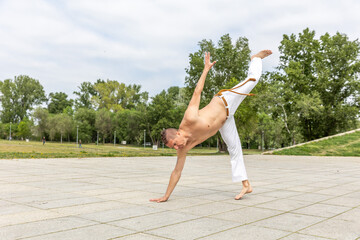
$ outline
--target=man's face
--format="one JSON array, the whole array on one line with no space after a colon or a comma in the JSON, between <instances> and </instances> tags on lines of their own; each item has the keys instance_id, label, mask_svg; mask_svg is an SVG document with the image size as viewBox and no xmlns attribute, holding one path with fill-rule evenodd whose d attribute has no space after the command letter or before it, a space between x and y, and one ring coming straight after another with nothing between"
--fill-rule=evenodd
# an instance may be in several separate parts
<instances>
[{"instance_id":1,"label":"man's face","mask_svg":"<svg viewBox=\"0 0 360 240\"><path fill-rule=\"evenodd\" d=\"M177 149L175 150L181 149L185 146L186 142L185 144L185 138L181 136L177 135L174 139L170 139L166 145L171 148Z\"/></svg>"}]
</instances>

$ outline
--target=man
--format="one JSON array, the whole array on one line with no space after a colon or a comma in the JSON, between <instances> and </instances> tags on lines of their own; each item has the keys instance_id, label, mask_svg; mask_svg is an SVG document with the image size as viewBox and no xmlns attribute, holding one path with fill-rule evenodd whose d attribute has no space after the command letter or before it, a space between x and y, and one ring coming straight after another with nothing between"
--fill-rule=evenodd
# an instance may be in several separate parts
<instances>
[{"instance_id":1,"label":"man","mask_svg":"<svg viewBox=\"0 0 360 240\"><path fill-rule=\"evenodd\" d=\"M232 173L232 178L233 182L242 182L243 188L239 194L235 196L236 201L240 199L246 194L252 192L252 188L248 180L243 159L242 150L233 115L240 104L255 86L258 82L261 75L262 67L262 59L272 54L271 50L263 50L252 56L247 79L235 86L234 88L221 90L211 101L207 106L200 110L199 107L201 96L207 74L215 63L210 61L210 53L205 53L205 66L202 74L198 82L178 130L170 128L162 131L162 139L167 146L177 150L177 163L171 175L167 190L163 197L149 200L160 203L167 201L180 178L185 162L187 152L194 147L214 135L219 130L223 139L227 145L231 157Z\"/></svg>"}]
</instances>

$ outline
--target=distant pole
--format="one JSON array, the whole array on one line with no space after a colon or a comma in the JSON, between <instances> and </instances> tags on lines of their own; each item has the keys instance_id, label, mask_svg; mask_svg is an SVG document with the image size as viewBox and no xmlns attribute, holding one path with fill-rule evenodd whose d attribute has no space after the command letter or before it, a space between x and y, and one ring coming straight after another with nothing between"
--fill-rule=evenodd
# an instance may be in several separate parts
<instances>
[{"instance_id":1,"label":"distant pole","mask_svg":"<svg viewBox=\"0 0 360 240\"><path fill-rule=\"evenodd\" d=\"M12 122L10 122L10 130L9 141L11 141L11 128Z\"/></svg>"},{"instance_id":2,"label":"distant pole","mask_svg":"<svg viewBox=\"0 0 360 240\"><path fill-rule=\"evenodd\" d=\"M144 147L145 149L145 145L146 135L146 130L144 130Z\"/></svg>"},{"instance_id":3,"label":"distant pole","mask_svg":"<svg viewBox=\"0 0 360 240\"><path fill-rule=\"evenodd\" d=\"M264 131L262 131L261 145L261 150L264 151Z\"/></svg>"},{"instance_id":4,"label":"distant pole","mask_svg":"<svg viewBox=\"0 0 360 240\"><path fill-rule=\"evenodd\" d=\"M99 135L99 131L97 131L97 147L98 145Z\"/></svg>"},{"instance_id":5,"label":"distant pole","mask_svg":"<svg viewBox=\"0 0 360 240\"><path fill-rule=\"evenodd\" d=\"M116 143L116 130L114 133L114 147Z\"/></svg>"},{"instance_id":6,"label":"distant pole","mask_svg":"<svg viewBox=\"0 0 360 240\"><path fill-rule=\"evenodd\" d=\"M77 127L77 134L76 141L77 147L79 147L78 144L78 124Z\"/></svg>"},{"instance_id":7,"label":"distant pole","mask_svg":"<svg viewBox=\"0 0 360 240\"><path fill-rule=\"evenodd\" d=\"M164 150L164 142L162 142L162 147ZM165 129L164 127L163 130ZM180 93L179 94L180 96Z\"/></svg>"},{"instance_id":8,"label":"distant pole","mask_svg":"<svg viewBox=\"0 0 360 240\"><path fill-rule=\"evenodd\" d=\"M217 137L217 152L219 152L219 146L218 148L219 143L219 139Z\"/></svg>"}]
</instances>

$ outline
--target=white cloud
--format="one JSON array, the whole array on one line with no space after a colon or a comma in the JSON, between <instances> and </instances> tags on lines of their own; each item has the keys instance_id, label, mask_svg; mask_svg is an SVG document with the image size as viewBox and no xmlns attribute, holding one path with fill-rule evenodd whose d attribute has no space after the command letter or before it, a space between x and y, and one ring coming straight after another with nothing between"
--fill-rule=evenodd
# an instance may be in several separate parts
<instances>
[{"instance_id":1,"label":"white cloud","mask_svg":"<svg viewBox=\"0 0 360 240\"><path fill-rule=\"evenodd\" d=\"M275 52L273 57L264 62L264 70L270 70L277 65L279 54L277 50L283 34L298 33L308 26L319 34L327 32L334 33L338 31L347 34L351 40L358 38L360 32L359 19L357 11L360 7L360 3L354 0L341 1L287 1L283 0L267 1L238 1L234 0L218 1L177 1L155 0L118 1L112 0L101 1L89 0L85 1L3 0L0 4L0 80L22 74L26 74L38 79L44 85L46 92L63 91L71 95L83 81L95 81L99 78L114 79L127 83L141 84L146 91L153 95L173 85L183 86L185 74L184 68L188 66L188 55L197 49L197 42L203 39L212 39L215 43L224 34L229 33L233 39L243 36L248 38L253 51L269 48Z\"/></svg>"}]
</instances>

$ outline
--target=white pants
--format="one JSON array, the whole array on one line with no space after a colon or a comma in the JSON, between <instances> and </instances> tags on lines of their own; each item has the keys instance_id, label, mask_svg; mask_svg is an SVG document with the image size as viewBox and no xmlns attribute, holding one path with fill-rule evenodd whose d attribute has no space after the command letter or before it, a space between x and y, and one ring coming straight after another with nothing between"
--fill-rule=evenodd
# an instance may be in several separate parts
<instances>
[{"instance_id":1,"label":"white pants","mask_svg":"<svg viewBox=\"0 0 360 240\"><path fill-rule=\"evenodd\" d=\"M243 181L248 179L244 163L241 144L239 136L237 130L234 118L234 114L240 104L245 98L247 96L236 94L228 91L222 92L222 93L228 105L229 110L229 114L228 118L220 129L220 133L228 148L229 153L231 158L232 174L232 182L238 182ZM249 93L255 87L258 82L262 72L262 62L260 58L253 58L250 64L247 79L235 86L234 88L240 85L245 81L250 78L256 79L256 81L249 81L242 86L234 90L235 92L244 93Z\"/></svg>"}]
</instances>

